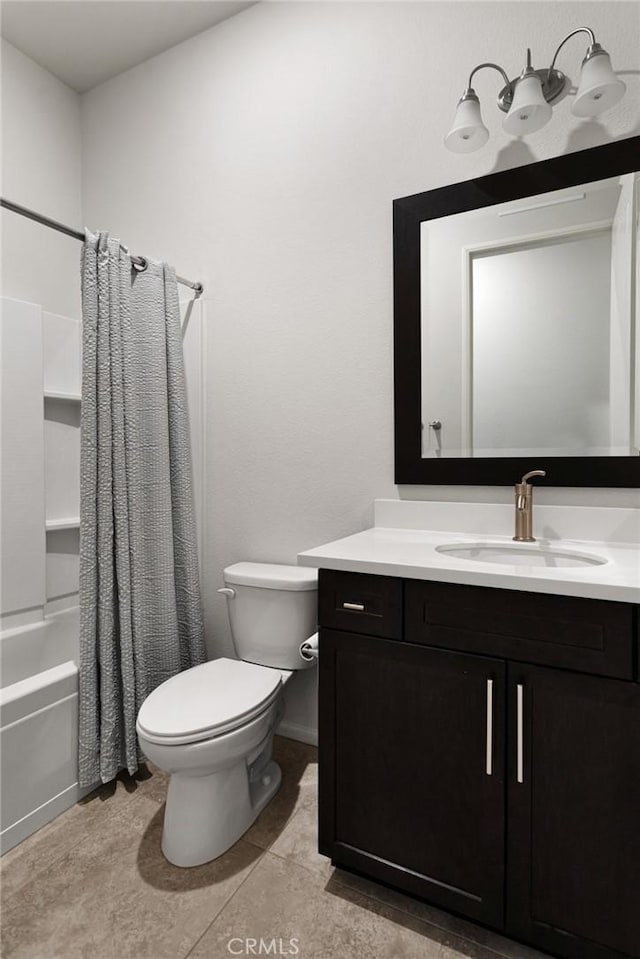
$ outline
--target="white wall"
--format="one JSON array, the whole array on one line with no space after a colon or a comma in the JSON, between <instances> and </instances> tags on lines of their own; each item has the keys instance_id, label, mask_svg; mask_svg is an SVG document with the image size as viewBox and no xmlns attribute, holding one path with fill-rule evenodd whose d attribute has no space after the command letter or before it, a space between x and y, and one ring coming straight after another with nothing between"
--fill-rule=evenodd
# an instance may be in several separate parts
<instances>
[{"instance_id":1,"label":"white wall","mask_svg":"<svg viewBox=\"0 0 640 959\"><path fill-rule=\"evenodd\" d=\"M2 169L2 196L77 228L82 229L81 200L81 157L80 98L77 94L3 39L1 43ZM12 213L2 210L2 269L3 295L19 300L40 304L53 313L76 318L80 317L80 294L79 277L80 243Z\"/></svg>"},{"instance_id":2,"label":"white wall","mask_svg":"<svg viewBox=\"0 0 640 959\"><path fill-rule=\"evenodd\" d=\"M593 27L619 70L639 71L640 33L635 3L281 3L260 4L91 91L83 97L84 215L91 225L119 231L133 249L172 260L183 274L202 280L206 288L206 461L205 595L209 646L217 654L230 650L225 601L216 594L223 566L241 559L295 562L296 552L370 525L373 497L397 495L393 482L391 203L394 198L638 133L638 75L628 75L628 97L598 122L580 123L562 102L549 126L521 144L500 131L501 114L492 105L498 79L487 72L476 83L492 138L482 153L454 156L441 145L471 67L484 58L495 59L517 74L530 44L536 62L547 62L562 35L584 22ZM303 725L313 723L310 673L298 680L299 699L289 715ZM576 75L585 43L575 40L563 50L558 65ZM506 490L462 490L464 498L512 495ZM593 502L617 502L626 494L588 493ZM447 490L425 487L402 495L447 496Z\"/></svg>"},{"instance_id":3,"label":"white wall","mask_svg":"<svg viewBox=\"0 0 640 959\"><path fill-rule=\"evenodd\" d=\"M77 588L77 530L45 534L45 520L78 515L79 405L44 402L43 389L79 393L80 243L8 211L2 211L2 445L2 628L39 619L64 597L63 605L74 605ZM80 103L78 95L4 40L1 47L2 110L2 196L77 227L82 225Z\"/></svg>"}]
</instances>

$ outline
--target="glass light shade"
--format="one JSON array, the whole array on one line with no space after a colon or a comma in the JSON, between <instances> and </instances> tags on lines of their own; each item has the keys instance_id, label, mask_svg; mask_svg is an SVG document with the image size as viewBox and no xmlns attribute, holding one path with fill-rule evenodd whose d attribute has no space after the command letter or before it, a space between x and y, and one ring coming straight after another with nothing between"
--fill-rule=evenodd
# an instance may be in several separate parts
<instances>
[{"instance_id":1,"label":"glass light shade","mask_svg":"<svg viewBox=\"0 0 640 959\"><path fill-rule=\"evenodd\" d=\"M513 101L509 111L503 122L503 128L506 132L515 136L523 136L541 129L552 116L552 107L545 99L542 90L540 78L533 72L521 77L516 84Z\"/></svg>"},{"instance_id":2,"label":"glass light shade","mask_svg":"<svg viewBox=\"0 0 640 959\"><path fill-rule=\"evenodd\" d=\"M579 86L571 110L573 114L579 117L589 117L597 115L617 103L624 95L626 86L616 75L612 69L609 54L602 52L587 59L582 68Z\"/></svg>"},{"instance_id":3,"label":"glass light shade","mask_svg":"<svg viewBox=\"0 0 640 959\"><path fill-rule=\"evenodd\" d=\"M489 138L489 132L482 120L479 101L475 96L463 97L458 104L452 128L445 139L445 145L451 151L459 153L467 153L475 151L484 145Z\"/></svg>"}]
</instances>

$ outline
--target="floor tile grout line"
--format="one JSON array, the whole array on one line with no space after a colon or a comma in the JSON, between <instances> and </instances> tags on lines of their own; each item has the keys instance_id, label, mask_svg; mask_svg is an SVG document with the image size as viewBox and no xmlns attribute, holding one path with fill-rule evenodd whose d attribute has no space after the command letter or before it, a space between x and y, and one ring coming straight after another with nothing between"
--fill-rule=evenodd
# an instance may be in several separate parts
<instances>
[{"instance_id":1,"label":"floor tile grout line","mask_svg":"<svg viewBox=\"0 0 640 959\"><path fill-rule=\"evenodd\" d=\"M243 837L243 840L248 844L252 846L252 848L261 852L264 853L268 852L270 850L270 846L265 847L261 845L253 840Z\"/></svg>"},{"instance_id":2,"label":"floor tile grout line","mask_svg":"<svg viewBox=\"0 0 640 959\"><path fill-rule=\"evenodd\" d=\"M276 838L277 839L272 840L268 846L263 846L254 840L249 838L245 834L241 839L246 842L254 848L259 850L264 853L269 852L273 843L277 841L282 832L292 821L298 813L294 813L286 822L283 827L283 828Z\"/></svg>"},{"instance_id":3,"label":"floor tile grout line","mask_svg":"<svg viewBox=\"0 0 640 959\"><path fill-rule=\"evenodd\" d=\"M316 799L313 802L299 805L286 821L280 830L277 837L266 847L262 846L254 840L250 838L245 834L242 838L244 841L250 844L255 848L259 849L264 852L270 852L273 844L279 839L282 833L293 821L304 808L308 808L308 806L316 803Z\"/></svg>"},{"instance_id":4,"label":"floor tile grout line","mask_svg":"<svg viewBox=\"0 0 640 959\"><path fill-rule=\"evenodd\" d=\"M262 855L258 857L244 878L218 910L201 934L195 941L189 949L180 959L188 959L192 954L195 949L234 898L239 891L244 885L267 854L267 850L262 850ZM259 848L254 846L253 848Z\"/></svg>"}]
</instances>

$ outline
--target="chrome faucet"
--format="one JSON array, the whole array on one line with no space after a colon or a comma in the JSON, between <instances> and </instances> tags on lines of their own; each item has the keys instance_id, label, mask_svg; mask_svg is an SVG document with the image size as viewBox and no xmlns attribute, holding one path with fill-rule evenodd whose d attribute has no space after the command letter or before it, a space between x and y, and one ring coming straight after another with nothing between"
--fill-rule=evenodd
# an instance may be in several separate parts
<instances>
[{"instance_id":1,"label":"chrome faucet","mask_svg":"<svg viewBox=\"0 0 640 959\"><path fill-rule=\"evenodd\" d=\"M546 472L542 470L534 470L525 474L519 483L515 485L515 534L512 540L524 542L532 542L536 540L532 533L532 507L533 503L532 492L532 487L528 481L531 477L546 476Z\"/></svg>"}]
</instances>

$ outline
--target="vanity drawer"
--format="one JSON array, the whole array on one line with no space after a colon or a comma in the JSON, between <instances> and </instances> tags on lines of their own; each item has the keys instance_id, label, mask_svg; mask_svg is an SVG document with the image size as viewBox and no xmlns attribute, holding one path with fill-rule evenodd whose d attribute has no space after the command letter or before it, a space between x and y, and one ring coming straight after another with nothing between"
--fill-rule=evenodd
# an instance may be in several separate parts
<instances>
[{"instance_id":1,"label":"vanity drawer","mask_svg":"<svg viewBox=\"0 0 640 959\"><path fill-rule=\"evenodd\" d=\"M321 569L319 573L318 612L319 625L350 632L363 633L383 638L400 639L402 635L402 580L398 578L341 571Z\"/></svg>"},{"instance_id":2,"label":"vanity drawer","mask_svg":"<svg viewBox=\"0 0 640 959\"><path fill-rule=\"evenodd\" d=\"M623 679L635 679L634 628L635 611L631 604L508 590L408 580L405 589L406 641L464 651L472 651L536 664L553 666Z\"/></svg>"}]
</instances>

